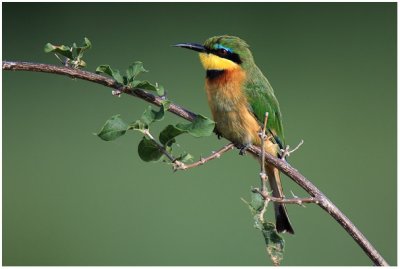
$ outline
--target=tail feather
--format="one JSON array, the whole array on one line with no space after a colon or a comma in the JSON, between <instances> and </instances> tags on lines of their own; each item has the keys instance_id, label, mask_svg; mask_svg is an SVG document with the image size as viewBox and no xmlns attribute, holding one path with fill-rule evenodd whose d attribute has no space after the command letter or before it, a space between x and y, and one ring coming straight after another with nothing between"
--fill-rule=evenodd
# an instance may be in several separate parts
<instances>
[{"instance_id":1,"label":"tail feather","mask_svg":"<svg viewBox=\"0 0 400 269\"><path fill-rule=\"evenodd\" d=\"M289 234L294 234L294 231L290 222L286 208L285 204L279 203L274 203L276 222L276 228L279 233L286 232L291 233ZM283 198L284 196L279 173L278 169L268 166L267 165L266 170L272 191L273 197Z\"/></svg>"}]
</instances>

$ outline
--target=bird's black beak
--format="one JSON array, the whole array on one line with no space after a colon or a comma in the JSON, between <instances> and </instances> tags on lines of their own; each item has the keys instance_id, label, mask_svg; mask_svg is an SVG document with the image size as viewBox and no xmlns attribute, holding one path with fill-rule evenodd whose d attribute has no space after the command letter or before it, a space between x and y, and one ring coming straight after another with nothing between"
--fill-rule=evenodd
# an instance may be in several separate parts
<instances>
[{"instance_id":1,"label":"bird's black beak","mask_svg":"<svg viewBox=\"0 0 400 269\"><path fill-rule=\"evenodd\" d=\"M207 50L203 45L194 43L180 43L172 46L178 47L185 48L196 51L205 53Z\"/></svg>"}]
</instances>

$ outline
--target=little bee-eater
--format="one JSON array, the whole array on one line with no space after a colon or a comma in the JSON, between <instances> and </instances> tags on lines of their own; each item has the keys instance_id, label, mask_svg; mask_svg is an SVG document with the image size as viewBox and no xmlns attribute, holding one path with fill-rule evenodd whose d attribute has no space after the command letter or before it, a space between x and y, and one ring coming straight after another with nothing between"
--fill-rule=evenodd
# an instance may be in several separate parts
<instances>
[{"instance_id":1,"label":"little bee-eater","mask_svg":"<svg viewBox=\"0 0 400 269\"><path fill-rule=\"evenodd\" d=\"M238 37L225 35L208 38L203 45L192 43L181 43L174 46L190 49L199 52L200 60L206 71L206 90L209 104L218 133L242 147L242 154L250 144L261 146L261 140L259 133L264 121L266 112L268 112L267 131L272 138L265 141L264 148L268 153L278 157L284 146L284 138L281 112L273 90L269 82L255 63L251 52L246 42ZM274 203L277 232L295 233L288 218L286 206L281 203ZM266 163L266 171L274 197L284 197L278 169Z\"/></svg>"}]
</instances>

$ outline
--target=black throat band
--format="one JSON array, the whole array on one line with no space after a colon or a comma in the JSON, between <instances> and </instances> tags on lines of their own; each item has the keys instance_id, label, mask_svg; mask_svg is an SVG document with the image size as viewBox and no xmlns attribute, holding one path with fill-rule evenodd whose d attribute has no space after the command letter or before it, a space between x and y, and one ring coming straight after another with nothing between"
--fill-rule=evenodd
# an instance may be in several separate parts
<instances>
[{"instance_id":1,"label":"black throat band","mask_svg":"<svg viewBox=\"0 0 400 269\"><path fill-rule=\"evenodd\" d=\"M215 79L219 77L224 74L225 70L207 70L206 73L206 78L211 79Z\"/></svg>"}]
</instances>

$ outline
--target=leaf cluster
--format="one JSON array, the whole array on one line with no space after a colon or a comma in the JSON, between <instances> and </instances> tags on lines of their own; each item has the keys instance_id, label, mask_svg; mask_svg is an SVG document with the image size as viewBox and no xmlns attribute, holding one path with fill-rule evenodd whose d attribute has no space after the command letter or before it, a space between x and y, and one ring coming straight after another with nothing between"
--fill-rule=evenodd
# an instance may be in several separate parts
<instances>
[{"instance_id":1,"label":"leaf cluster","mask_svg":"<svg viewBox=\"0 0 400 269\"><path fill-rule=\"evenodd\" d=\"M214 122L208 118L199 114L193 122L187 123L179 123L175 125L168 125L159 133L159 143L150 135L149 129L152 124L163 120L171 102L167 100L163 100L159 109L156 109L152 106L148 106L143 113L141 118L129 124L123 121L119 115L114 115L108 120L97 134L102 140L109 141L114 140L123 135L130 130L139 131L144 135L138 146L138 153L140 158L144 161L148 162L161 160L165 152L172 153L173 146L176 142L176 137L183 134L188 134L194 137L201 137L208 136L212 134L215 126ZM160 95L164 94L164 88L157 83L153 84L147 81L138 80L137 77L140 73L149 72L143 66L143 62L136 61L127 68L126 75L122 76L119 70L113 69L108 65L101 65L96 70L97 73L104 73L112 77L118 82L124 85L134 88L140 88L146 90L155 91ZM192 155L184 152L174 159L184 162L192 159Z\"/></svg>"},{"instance_id":2,"label":"leaf cluster","mask_svg":"<svg viewBox=\"0 0 400 269\"><path fill-rule=\"evenodd\" d=\"M110 65L101 65L96 68L96 73L103 73L108 75L115 79L119 83L125 86L128 86L132 88L139 88L144 90L155 91L160 96L164 96L164 86L157 84L153 84L146 80L142 81L136 79L139 74L145 72L149 72L143 67L143 63L139 61L136 61L129 66L125 73L125 75L121 75L120 71L116 69L111 68Z\"/></svg>"},{"instance_id":3,"label":"leaf cluster","mask_svg":"<svg viewBox=\"0 0 400 269\"><path fill-rule=\"evenodd\" d=\"M82 59L84 55L84 52L91 48L92 45L89 39L85 37L82 45L78 46L74 42L72 46L60 45L54 45L48 42L44 47L44 52L48 53L52 52L64 65L75 68L82 68L87 66L86 62ZM60 58L61 55L64 59Z\"/></svg>"}]
</instances>

